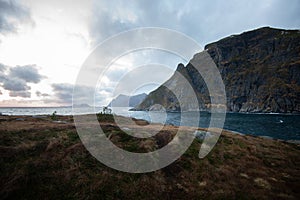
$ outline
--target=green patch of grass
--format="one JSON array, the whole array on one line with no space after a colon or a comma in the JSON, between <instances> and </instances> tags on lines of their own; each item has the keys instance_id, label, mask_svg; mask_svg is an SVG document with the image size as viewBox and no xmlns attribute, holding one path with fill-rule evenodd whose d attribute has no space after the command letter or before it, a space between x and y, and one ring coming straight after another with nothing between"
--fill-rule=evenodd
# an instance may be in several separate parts
<instances>
[{"instance_id":1,"label":"green patch of grass","mask_svg":"<svg viewBox=\"0 0 300 200\"><path fill-rule=\"evenodd\" d=\"M45 129L45 130L37 132L36 132L33 134L29 135L29 139L34 141L38 141L46 139L49 139L55 137L55 138L58 137L58 132L53 130L47 129Z\"/></svg>"},{"instance_id":2,"label":"green patch of grass","mask_svg":"<svg viewBox=\"0 0 300 200\"><path fill-rule=\"evenodd\" d=\"M121 143L132 141L130 140L135 139L133 137L126 133L122 131L119 131L115 134L118 134L120 136L120 140L118 141L123 142Z\"/></svg>"},{"instance_id":3,"label":"green patch of grass","mask_svg":"<svg viewBox=\"0 0 300 200\"><path fill-rule=\"evenodd\" d=\"M200 141L196 139L192 142L192 143L188 149L184 154L187 158L188 157L193 158L198 157L199 151L201 147L202 141Z\"/></svg>"},{"instance_id":4,"label":"green patch of grass","mask_svg":"<svg viewBox=\"0 0 300 200\"><path fill-rule=\"evenodd\" d=\"M216 167L217 166L221 165L222 164L222 160L221 162L220 158L218 158L214 155L211 153L210 154L209 153L207 157L206 157L210 164Z\"/></svg>"},{"instance_id":5,"label":"green patch of grass","mask_svg":"<svg viewBox=\"0 0 300 200\"><path fill-rule=\"evenodd\" d=\"M69 131L67 132L68 140L72 143L79 142L79 137L76 131Z\"/></svg>"},{"instance_id":6,"label":"green patch of grass","mask_svg":"<svg viewBox=\"0 0 300 200\"><path fill-rule=\"evenodd\" d=\"M247 146L244 142L240 140L236 140L235 142L241 149L245 149Z\"/></svg>"},{"instance_id":7,"label":"green patch of grass","mask_svg":"<svg viewBox=\"0 0 300 200\"><path fill-rule=\"evenodd\" d=\"M113 123L114 121L114 116L112 114L108 114L98 113L97 116L98 121L103 122L109 122Z\"/></svg>"},{"instance_id":8,"label":"green patch of grass","mask_svg":"<svg viewBox=\"0 0 300 200\"><path fill-rule=\"evenodd\" d=\"M234 144L233 143L232 139L226 137L222 137L221 135L220 139L222 143L232 145L230 144Z\"/></svg>"},{"instance_id":9,"label":"green patch of grass","mask_svg":"<svg viewBox=\"0 0 300 200\"><path fill-rule=\"evenodd\" d=\"M132 142L134 143L126 144L124 147L124 149L131 152L138 152L139 148L138 144L136 142Z\"/></svg>"},{"instance_id":10,"label":"green patch of grass","mask_svg":"<svg viewBox=\"0 0 300 200\"><path fill-rule=\"evenodd\" d=\"M228 153L224 153L223 156L225 160L234 159L235 158L234 155Z\"/></svg>"}]
</instances>

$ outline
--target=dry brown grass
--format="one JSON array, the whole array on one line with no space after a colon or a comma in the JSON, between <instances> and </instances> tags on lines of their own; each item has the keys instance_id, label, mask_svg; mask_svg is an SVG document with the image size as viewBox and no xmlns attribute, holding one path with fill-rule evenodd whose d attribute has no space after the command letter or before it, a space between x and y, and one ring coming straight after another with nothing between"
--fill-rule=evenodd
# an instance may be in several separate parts
<instances>
[{"instance_id":1,"label":"dry brown grass","mask_svg":"<svg viewBox=\"0 0 300 200\"><path fill-rule=\"evenodd\" d=\"M234 134L224 130L217 144L210 154L202 160L197 157L202 142L196 139L185 154L172 164L160 170L144 174L132 174L120 172L109 168L99 162L89 154L78 138L72 118L68 116L58 116L59 120L67 123L54 123L49 117L43 118L0 116L0 165L1 175L0 183L1 187L0 194L1 199L205 199L300 199L300 170L299 145L273 140ZM172 126L166 126L154 137L147 139L138 139L129 136L122 132L108 117L100 120L100 124L112 141L117 145L130 151L143 152L153 151L167 144L174 136L178 127ZM144 121L136 121L146 130L156 129L158 125L150 126Z\"/></svg>"}]
</instances>

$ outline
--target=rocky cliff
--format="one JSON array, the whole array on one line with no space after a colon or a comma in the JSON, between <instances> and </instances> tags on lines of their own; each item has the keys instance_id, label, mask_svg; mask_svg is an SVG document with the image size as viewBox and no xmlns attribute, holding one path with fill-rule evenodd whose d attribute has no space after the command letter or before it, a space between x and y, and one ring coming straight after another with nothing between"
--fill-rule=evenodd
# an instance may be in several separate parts
<instances>
[{"instance_id":1,"label":"rocky cliff","mask_svg":"<svg viewBox=\"0 0 300 200\"><path fill-rule=\"evenodd\" d=\"M225 86L227 99L227 110L233 112L270 112L293 113L300 113L300 30L284 30L265 27L259 29L243 33L239 35L233 35L205 46L205 50L211 57L215 63L222 77ZM184 86L179 82L176 73L182 74L189 82L195 90L199 103L199 110L210 110L210 99L206 85L201 76L190 62L187 66L179 64L175 73L169 80L157 89L149 94L147 98L135 108L138 110L148 110L156 104L160 104L170 111L190 110L189 94L185 94ZM172 88L178 90L182 90L182 95L179 95L180 100L171 92ZM181 106L178 105L181 101Z\"/></svg>"}]
</instances>

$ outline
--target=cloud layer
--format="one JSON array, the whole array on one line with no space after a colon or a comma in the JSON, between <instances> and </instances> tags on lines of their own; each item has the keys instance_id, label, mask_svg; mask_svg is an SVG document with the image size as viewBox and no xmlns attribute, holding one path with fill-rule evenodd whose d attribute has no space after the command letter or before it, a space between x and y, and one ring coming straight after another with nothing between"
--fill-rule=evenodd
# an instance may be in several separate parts
<instances>
[{"instance_id":1,"label":"cloud layer","mask_svg":"<svg viewBox=\"0 0 300 200\"><path fill-rule=\"evenodd\" d=\"M72 105L73 91L74 86L73 84L65 83L56 83L51 85L53 89L54 93L53 99L49 101L51 102L51 101L65 105ZM93 87L83 86L77 86L77 92L80 94L76 96L79 97L78 101L85 103L84 104L92 105L95 103L92 101L90 101L88 97L93 96L95 92L95 90Z\"/></svg>"},{"instance_id":2,"label":"cloud layer","mask_svg":"<svg viewBox=\"0 0 300 200\"><path fill-rule=\"evenodd\" d=\"M0 37L3 47L6 39L11 42L0 54L5 58L1 62L19 64L21 65L12 67L0 64L0 95L3 96L31 98L31 93L35 92L34 97L43 101L70 105L72 103L73 83L57 83L70 81L70 74L63 75L62 79L57 79L57 71L68 65L78 67L81 63L76 64L76 56L72 55L72 46L65 45L69 51L62 52L72 56L66 60L64 56L59 63L52 64L51 59L57 61L61 54L56 52L57 47L64 46L63 42L54 47L50 52L46 45L42 46L38 45L55 38L62 38L61 34L74 35L74 42L83 41L90 44L91 49L108 38L123 31L129 30L133 28L150 27L159 27L171 29L184 33L196 41L202 46L227 36L263 26L268 26L291 29L300 29L300 0L294 0L287 1L275 0L258 1L234 0L225 1L221 0L202 1L198 0L188 0L184 1L176 0L141 0L128 2L121 0L90 0L86 1L74 0L62 1L58 0L48 1L44 0L34 1L22 0L18 1L10 0L0 0ZM118 58L112 57L114 49L118 49L129 46L134 43L134 38L129 38L118 42L114 47L110 47L105 52L98 56L101 62L116 59L109 69L103 74L103 78L96 95L98 102L105 105L111 100L114 89L122 77L133 70L138 66L156 63L168 66L174 70L179 62L185 63L189 62L166 52L160 52L148 49L129 53ZM49 81L45 87L35 88L45 77L40 74L36 65L24 65L24 63L36 63L49 73ZM85 95L94 95L94 89L86 86L80 86L79 90L84 101ZM38 34L46 35L39 40L25 40L22 34L34 35L34 30L39 30ZM26 61L31 56L24 56L23 51L31 52L34 47L38 50L32 61ZM100 63L96 63L95 68L91 70L91 76L98 76L104 70L99 69ZM166 37L158 42L171 44L180 43L172 38ZM138 81L148 74L158 76L159 71L137 76L131 80ZM12 61L7 61L5 55L6 49L12 49ZM24 41L31 41L23 43L24 47L13 39L19 37ZM24 62L15 63L15 58L19 61L22 56L26 58ZM35 25L28 29L23 29L23 25L27 26L28 24ZM167 80L171 73L161 74ZM183 42L179 46L186 46ZM125 87L122 92L127 92ZM44 66L44 62L50 66ZM90 105L94 102L86 102ZM49 91L52 87L53 93ZM68 76L68 80L63 79ZM19 46L23 48L14 48ZM16 45L11 47L10 44Z\"/></svg>"},{"instance_id":3,"label":"cloud layer","mask_svg":"<svg viewBox=\"0 0 300 200\"><path fill-rule=\"evenodd\" d=\"M21 23L33 23L32 19L31 18L30 11L19 3L15 1L9 0L0 0L0 33L4 34L6 33L13 32L17 32L18 26Z\"/></svg>"},{"instance_id":4,"label":"cloud layer","mask_svg":"<svg viewBox=\"0 0 300 200\"><path fill-rule=\"evenodd\" d=\"M17 97L30 98L31 96L31 91L30 93L31 87L27 84L32 83L37 84L45 77L40 74L39 73L36 65L28 65L12 67L6 66L2 64L0 64L0 81L2 88L8 91L9 91L9 96L12 97Z\"/></svg>"},{"instance_id":5,"label":"cloud layer","mask_svg":"<svg viewBox=\"0 0 300 200\"><path fill-rule=\"evenodd\" d=\"M131 28L144 27L161 27L173 29L184 33L190 36L203 45L207 43L226 36L262 26L272 26L286 28L299 28L300 24L300 1L296 0L292 0L288 2L278 0L268 1L262 1L256 0L250 1L230 0L232 1L215 0L207 1L189 0L185 1L167 0L162 1L158 0L150 1L144 0L127 2L120 0L115 0L109 1L102 0L94 2L90 28L90 34L96 43L102 41L112 35Z\"/></svg>"},{"instance_id":6,"label":"cloud layer","mask_svg":"<svg viewBox=\"0 0 300 200\"><path fill-rule=\"evenodd\" d=\"M37 65L26 65L24 66L17 66L13 68L10 68L10 74L8 74L12 77L15 77L19 79L23 80L29 83L39 83L44 77L41 75L40 75L36 66Z\"/></svg>"}]
</instances>

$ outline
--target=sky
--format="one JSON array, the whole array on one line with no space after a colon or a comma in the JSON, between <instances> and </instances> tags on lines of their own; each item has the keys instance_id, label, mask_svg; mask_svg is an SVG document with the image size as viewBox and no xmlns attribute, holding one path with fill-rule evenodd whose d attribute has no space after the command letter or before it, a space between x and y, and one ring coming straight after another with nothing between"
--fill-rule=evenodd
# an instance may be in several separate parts
<instances>
[{"instance_id":1,"label":"sky","mask_svg":"<svg viewBox=\"0 0 300 200\"><path fill-rule=\"evenodd\" d=\"M202 47L209 43L230 35L235 34L265 26L288 29L300 29L300 0L251 0L212 0L208 1L194 0L155 0L151 1L93 0L0 0L0 107L11 106L64 106L72 104L73 87L83 64L97 46L113 36L122 32L138 28L151 27L167 28L182 33L196 41ZM159 50L144 49L134 52L130 52L115 59L109 68L102 74L97 86L83 85L78 88L82 92L82 96L95 95L96 105L107 105L111 99L118 93L114 92L123 77L135 71L140 66L149 66L149 72L144 72L133 78L138 82L148 76L158 76L156 84L148 85L142 85L131 92L124 89L125 94L136 94L140 92L149 92L169 78L180 62L185 64L189 61L171 53ZM152 71L150 69L154 63L167 67L172 70ZM131 39L118 42L118 46L126 46L132 43ZM109 54L99 55L100 60L109 58ZM162 42L169 43L174 43L171 38L167 38ZM155 67L151 69L159 69Z\"/></svg>"}]
</instances>

